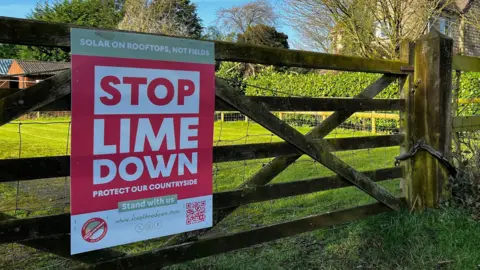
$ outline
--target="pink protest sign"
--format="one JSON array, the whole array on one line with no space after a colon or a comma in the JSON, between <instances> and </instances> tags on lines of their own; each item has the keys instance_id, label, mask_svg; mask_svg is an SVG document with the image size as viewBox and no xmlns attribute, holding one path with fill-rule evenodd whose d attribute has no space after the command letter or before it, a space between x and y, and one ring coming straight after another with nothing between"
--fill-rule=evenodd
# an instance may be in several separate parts
<instances>
[{"instance_id":1,"label":"pink protest sign","mask_svg":"<svg viewBox=\"0 0 480 270\"><path fill-rule=\"evenodd\" d=\"M74 254L199 229L212 226L212 156L214 97L214 54L213 43L207 42L138 34L72 29L72 133L71 166L71 253Z\"/></svg>"}]
</instances>

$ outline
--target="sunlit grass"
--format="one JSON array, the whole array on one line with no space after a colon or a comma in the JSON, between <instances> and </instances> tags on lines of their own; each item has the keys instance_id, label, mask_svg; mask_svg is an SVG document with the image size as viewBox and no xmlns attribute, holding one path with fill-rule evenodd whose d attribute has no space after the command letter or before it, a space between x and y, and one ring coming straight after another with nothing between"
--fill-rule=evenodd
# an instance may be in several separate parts
<instances>
[{"instance_id":1,"label":"sunlit grass","mask_svg":"<svg viewBox=\"0 0 480 270\"><path fill-rule=\"evenodd\" d=\"M479 231L467 232L477 226L463 211L448 209L412 215L408 213L388 214L364 220L333 230L321 230L243 250L190 262L174 267L184 269L305 269L350 269L354 268L369 269L432 269L440 259L453 260L454 269L467 269L479 260L478 252L474 252L473 243L480 243ZM242 206L213 230L215 234L244 230L369 203L376 201L357 188L349 187ZM54 119L37 123L29 121L0 126L0 158L34 157L64 155L69 154L69 119ZM54 214L69 210L69 178L59 178L0 184L0 211L19 217ZM242 122L216 122L213 146L238 144L279 142L283 141L257 124ZM15 255L15 267L19 269L34 269L56 265L75 265L76 262L14 244L2 244L0 248L0 253L5 254L0 263L0 268L11 268L11 258ZM214 192L236 189L271 159L258 159L214 164ZM337 152L337 156L360 172L392 167L394 158L399 152L399 147L384 148ZM302 156L299 160L275 178L272 183L287 182L334 175L331 171L306 156ZM133 253L147 251L161 246L162 240L154 240L113 248L122 252ZM337 129L327 138L335 138L373 135L366 131L346 129ZM378 183L397 196L401 196L398 179ZM294 126L302 133L306 133L313 127L305 126ZM423 234L437 234L433 240ZM460 224L458 233L451 224ZM464 245L452 238L455 233ZM457 249L451 248L449 243L456 243ZM440 249L435 249L435 245L441 245ZM472 247L471 253L467 247Z\"/></svg>"}]
</instances>

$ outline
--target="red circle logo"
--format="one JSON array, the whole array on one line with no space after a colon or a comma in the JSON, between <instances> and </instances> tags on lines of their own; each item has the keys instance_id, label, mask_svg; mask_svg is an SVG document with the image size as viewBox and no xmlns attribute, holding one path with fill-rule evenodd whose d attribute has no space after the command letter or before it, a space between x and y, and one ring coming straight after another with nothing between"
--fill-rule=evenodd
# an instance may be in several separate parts
<instances>
[{"instance_id":1,"label":"red circle logo","mask_svg":"<svg viewBox=\"0 0 480 270\"><path fill-rule=\"evenodd\" d=\"M81 231L83 239L88 242L93 243L97 242L104 238L107 232L107 223L101 218L92 218L85 222L85 223L82 228L82 231Z\"/></svg>"}]
</instances>

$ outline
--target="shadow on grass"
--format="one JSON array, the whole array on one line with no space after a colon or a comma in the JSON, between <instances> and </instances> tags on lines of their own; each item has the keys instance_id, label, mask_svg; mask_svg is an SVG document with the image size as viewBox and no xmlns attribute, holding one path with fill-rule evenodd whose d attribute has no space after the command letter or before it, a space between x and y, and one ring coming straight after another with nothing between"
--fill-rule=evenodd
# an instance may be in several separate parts
<instances>
[{"instance_id":1,"label":"shadow on grass","mask_svg":"<svg viewBox=\"0 0 480 270\"><path fill-rule=\"evenodd\" d=\"M411 214L407 211L384 214L327 230L320 230L238 251L198 260L169 268L171 269L476 269L480 263L480 223L472 220L466 211L454 208L446 208Z\"/></svg>"}]
</instances>

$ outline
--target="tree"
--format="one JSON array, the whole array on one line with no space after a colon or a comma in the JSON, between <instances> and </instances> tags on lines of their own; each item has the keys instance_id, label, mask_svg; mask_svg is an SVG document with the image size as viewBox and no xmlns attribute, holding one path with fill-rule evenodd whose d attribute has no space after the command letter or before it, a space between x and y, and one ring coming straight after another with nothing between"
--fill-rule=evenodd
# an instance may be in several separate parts
<instances>
[{"instance_id":1,"label":"tree","mask_svg":"<svg viewBox=\"0 0 480 270\"><path fill-rule=\"evenodd\" d=\"M18 47L14 45L6 44L0 44L0 58L7 59L11 59L18 58Z\"/></svg>"},{"instance_id":2,"label":"tree","mask_svg":"<svg viewBox=\"0 0 480 270\"><path fill-rule=\"evenodd\" d=\"M27 17L31 19L62 23L69 23L83 26L109 28L115 28L123 16L123 11L118 9L122 2L117 0L58 0L50 4L51 1L47 0L43 2L38 2L31 14Z\"/></svg>"},{"instance_id":3,"label":"tree","mask_svg":"<svg viewBox=\"0 0 480 270\"><path fill-rule=\"evenodd\" d=\"M216 26L210 26L203 29L202 39L223 41L232 42L236 41L235 40L236 34L232 32L230 33L224 33Z\"/></svg>"},{"instance_id":4,"label":"tree","mask_svg":"<svg viewBox=\"0 0 480 270\"><path fill-rule=\"evenodd\" d=\"M243 34L237 34L237 43L246 43L250 44L261 45L276 48L284 48L289 49L288 40L288 36L282 32L278 32L275 28L262 24L257 24L259 25L249 26Z\"/></svg>"},{"instance_id":5,"label":"tree","mask_svg":"<svg viewBox=\"0 0 480 270\"><path fill-rule=\"evenodd\" d=\"M125 15L119 26L120 29L143 32L154 33L158 33L168 35L183 36L197 38L201 38L202 30L201 21L196 10L196 5L189 0L126 0L124 5Z\"/></svg>"},{"instance_id":6,"label":"tree","mask_svg":"<svg viewBox=\"0 0 480 270\"><path fill-rule=\"evenodd\" d=\"M278 21L278 17L275 13L271 4L266 0L256 0L240 6L235 6L228 9L221 9L217 11L217 24L222 25L225 31L239 33L245 33L249 27L261 24L269 26L275 26Z\"/></svg>"},{"instance_id":7,"label":"tree","mask_svg":"<svg viewBox=\"0 0 480 270\"><path fill-rule=\"evenodd\" d=\"M30 19L61 23L67 23L84 26L107 28L115 28L123 16L123 12L120 8L123 1L107 0L60 0L50 3L51 1L46 0L43 2L38 2L31 14L26 17ZM31 47L21 46L18 54L19 58L34 58L38 60L49 60L62 61L69 60L70 57L68 53L60 49L53 49L41 47Z\"/></svg>"},{"instance_id":8,"label":"tree","mask_svg":"<svg viewBox=\"0 0 480 270\"><path fill-rule=\"evenodd\" d=\"M237 42L242 43L266 46L276 48L282 48L287 49L289 48L288 41L288 37L286 34L279 32L273 27L261 24L257 25L251 26L246 29L245 33L237 35ZM254 75L265 68L267 66L244 63L240 63L224 62L219 65L217 75L223 78L227 78L230 85L240 89L245 90L245 85L243 81L244 78ZM284 71L288 69L284 67L276 67L275 70L280 71Z\"/></svg>"},{"instance_id":9,"label":"tree","mask_svg":"<svg viewBox=\"0 0 480 270\"><path fill-rule=\"evenodd\" d=\"M416 39L424 33L430 20L443 12L445 8L449 6L452 0L391 0L387 1L373 0L278 0L284 8L284 13L288 15L287 20L304 38L310 46L318 50L329 52L340 52L344 54L357 55L367 57L381 57L393 59L398 57L400 43L404 39Z\"/></svg>"},{"instance_id":10,"label":"tree","mask_svg":"<svg viewBox=\"0 0 480 270\"><path fill-rule=\"evenodd\" d=\"M217 11L217 25L222 25L222 30L226 33L236 33L236 42L267 46L278 48L288 48L288 36L277 31L274 27L278 22L278 17L274 11L272 5L266 0L256 0L243 5L237 6L227 9L221 9ZM244 78L255 75L259 71L265 68L265 66L252 64L242 63L222 62L217 72L218 76L229 79L229 84L243 91L245 90Z\"/></svg>"}]
</instances>

